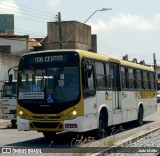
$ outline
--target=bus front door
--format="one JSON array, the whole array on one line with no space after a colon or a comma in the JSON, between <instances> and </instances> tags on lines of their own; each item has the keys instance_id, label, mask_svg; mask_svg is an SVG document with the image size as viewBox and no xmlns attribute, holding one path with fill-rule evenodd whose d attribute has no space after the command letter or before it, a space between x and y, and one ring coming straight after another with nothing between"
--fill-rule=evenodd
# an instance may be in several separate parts
<instances>
[{"instance_id":1,"label":"bus front door","mask_svg":"<svg viewBox=\"0 0 160 156\"><path fill-rule=\"evenodd\" d=\"M113 126L114 124L118 124L122 122L122 117L121 102L120 85L120 77L119 68L119 64L115 63L111 63L110 66L111 71L112 87L112 111L113 113L112 118L112 122Z\"/></svg>"}]
</instances>

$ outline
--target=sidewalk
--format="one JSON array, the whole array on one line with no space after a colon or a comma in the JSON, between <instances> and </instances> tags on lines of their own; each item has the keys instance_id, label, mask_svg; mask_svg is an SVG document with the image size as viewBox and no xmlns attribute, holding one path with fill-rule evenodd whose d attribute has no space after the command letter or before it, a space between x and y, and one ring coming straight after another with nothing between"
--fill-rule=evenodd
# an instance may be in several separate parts
<instances>
[{"instance_id":1,"label":"sidewalk","mask_svg":"<svg viewBox=\"0 0 160 156\"><path fill-rule=\"evenodd\" d=\"M5 123L10 123L12 121L8 120L0 119L0 124Z\"/></svg>"}]
</instances>

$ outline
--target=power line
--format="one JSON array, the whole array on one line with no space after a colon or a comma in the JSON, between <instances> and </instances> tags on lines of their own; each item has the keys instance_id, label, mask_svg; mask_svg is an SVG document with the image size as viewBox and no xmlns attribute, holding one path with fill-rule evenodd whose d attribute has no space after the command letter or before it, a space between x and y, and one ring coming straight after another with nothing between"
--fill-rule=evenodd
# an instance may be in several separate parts
<instances>
[{"instance_id":1,"label":"power line","mask_svg":"<svg viewBox=\"0 0 160 156\"><path fill-rule=\"evenodd\" d=\"M37 22L45 23L46 25L46 22L39 20L33 19L32 17L32 19L27 17L15 15L15 17L22 18L28 20L34 21ZM35 16L33 14L31 15L32 14L21 13L28 16L35 17L39 19L42 19L42 18L41 16ZM5 7L0 7L1 8L5 10L9 10L11 9L3 8ZM39 32L35 32L34 34L32 33L31 35L37 34L38 33L39 35ZM16 13L20 13L22 12L16 11L12 11ZM15 7L8 5L6 6L9 6L11 8L15 8ZM38 11L39 12L43 12L39 10L33 9L34 10ZM46 19L50 21L49 19L45 18L43 18L43 19ZM16 3L12 3L10 2L8 3L14 4ZM21 32L16 30L16 32L20 32L19 33ZM25 34L26 33L22 32L21 33ZM24 7L26 8L26 6L21 6ZM5 5L3 4L2 4L3 6ZM32 12L30 11L29 11L27 12ZM35 13L38 14L39 15L39 13ZM48 13L49 14L51 15L52 14ZM52 17L50 16L49 16L47 17ZM27 8L29 8L28 6ZM23 10L22 8L21 10ZM26 9L25 11L27 11ZM43 15L42 13L41 15ZM55 18L56 20L56 17Z\"/></svg>"},{"instance_id":2,"label":"power line","mask_svg":"<svg viewBox=\"0 0 160 156\"><path fill-rule=\"evenodd\" d=\"M36 16L32 14L33 15L25 14L27 13L22 13L22 14L33 17L45 19L49 20L49 19L41 17L42 16ZM6 8L0 7L1 8L5 10L9 10L9 11L11 10ZM15 11L11 11L16 13L20 13L22 12ZM15 16L20 17L22 16L15 15ZM35 20L31 19L34 21L38 21L40 20ZM25 18L24 16L23 18Z\"/></svg>"},{"instance_id":3,"label":"power line","mask_svg":"<svg viewBox=\"0 0 160 156\"><path fill-rule=\"evenodd\" d=\"M27 33L23 31L19 31L15 30L16 34L17 33L28 35L34 35L34 33L31 33L27 34ZM47 35L36 34L40 37L45 37Z\"/></svg>"},{"instance_id":4,"label":"power line","mask_svg":"<svg viewBox=\"0 0 160 156\"><path fill-rule=\"evenodd\" d=\"M25 8L29 8L28 9L36 11L41 14L42 13L44 13L46 17L46 14L53 16L52 15L52 14L48 12L36 9L34 9L30 7L18 4L15 5L23 7ZM14 4L16 4L10 1L6 0L4 0L7 1L9 3Z\"/></svg>"},{"instance_id":5,"label":"power line","mask_svg":"<svg viewBox=\"0 0 160 156\"><path fill-rule=\"evenodd\" d=\"M46 19L49 19L47 18L41 17L43 16L52 18L50 17L52 16L47 16L43 14L30 11L23 9L17 9L20 10L27 12L37 14L39 16L35 16L34 14L34 17L40 17ZM4 4L6 5L2 4L0 5L7 6L10 8L17 8L9 5ZM31 16L31 15L24 13L17 11L15 11L11 10L14 12L21 13L26 15ZM3 8L3 9L8 10L10 9ZM32 15L33 16L33 14ZM40 16L40 15L41 15L41 16Z\"/></svg>"},{"instance_id":6,"label":"power line","mask_svg":"<svg viewBox=\"0 0 160 156\"><path fill-rule=\"evenodd\" d=\"M123 50L114 46L112 46L102 41L99 41L98 39L98 48L101 52L98 51L98 53L102 53L106 55L106 54L113 57L113 55L116 55L117 58L124 56L125 54L129 54L130 58L136 58L133 56L142 56L142 59L140 57L137 59L141 60L143 59L144 60L148 62L152 61L152 53L150 54L136 54L135 51L133 55L133 53L126 50Z\"/></svg>"}]
</instances>

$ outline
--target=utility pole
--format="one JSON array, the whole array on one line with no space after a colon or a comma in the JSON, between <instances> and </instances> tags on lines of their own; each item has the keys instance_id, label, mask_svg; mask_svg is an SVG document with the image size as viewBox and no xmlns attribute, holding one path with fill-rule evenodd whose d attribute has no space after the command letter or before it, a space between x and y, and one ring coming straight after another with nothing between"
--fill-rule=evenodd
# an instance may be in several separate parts
<instances>
[{"instance_id":1,"label":"utility pole","mask_svg":"<svg viewBox=\"0 0 160 156\"><path fill-rule=\"evenodd\" d=\"M62 13L58 12L58 16L59 30L59 39L60 49L63 49L63 40L62 35L61 22L61 14Z\"/></svg>"},{"instance_id":2,"label":"utility pole","mask_svg":"<svg viewBox=\"0 0 160 156\"><path fill-rule=\"evenodd\" d=\"M155 53L153 53L153 60L154 64L155 76L154 77L156 81L157 75L157 70L156 57Z\"/></svg>"},{"instance_id":3,"label":"utility pole","mask_svg":"<svg viewBox=\"0 0 160 156\"><path fill-rule=\"evenodd\" d=\"M156 71L157 66L156 61L156 56L154 52L153 55L154 68Z\"/></svg>"}]
</instances>

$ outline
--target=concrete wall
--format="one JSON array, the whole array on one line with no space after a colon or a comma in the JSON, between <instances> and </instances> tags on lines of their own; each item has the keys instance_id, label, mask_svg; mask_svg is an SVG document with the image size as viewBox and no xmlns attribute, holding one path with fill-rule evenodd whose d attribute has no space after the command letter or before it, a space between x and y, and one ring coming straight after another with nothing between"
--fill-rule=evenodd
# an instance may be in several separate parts
<instances>
[{"instance_id":1,"label":"concrete wall","mask_svg":"<svg viewBox=\"0 0 160 156\"><path fill-rule=\"evenodd\" d=\"M27 52L28 52L28 38L23 37L25 38L20 37L22 38L20 38L16 37L18 38L14 37L0 37L0 45L11 45L11 54L16 55L21 55Z\"/></svg>"},{"instance_id":2,"label":"concrete wall","mask_svg":"<svg viewBox=\"0 0 160 156\"><path fill-rule=\"evenodd\" d=\"M8 80L8 69L13 66L18 64L20 57L20 56L13 55L9 54L0 54L0 90L2 86L2 85L5 80ZM12 69L10 73L11 73L15 76L13 77L16 78L16 75L14 75L14 71Z\"/></svg>"},{"instance_id":3,"label":"concrete wall","mask_svg":"<svg viewBox=\"0 0 160 156\"><path fill-rule=\"evenodd\" d=\"M91 27L88 25L75 21L63 21L65 22L61 22L61 26L63 42L63 48L66 49L77 49L90 50L91 48ZM57 22L49 22L48 25L48 44L45 45L45 49L58 49L60 48L59 41L60 41L59 34L59 23Z\"/></svg>"}]
</instances>

